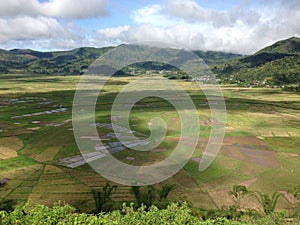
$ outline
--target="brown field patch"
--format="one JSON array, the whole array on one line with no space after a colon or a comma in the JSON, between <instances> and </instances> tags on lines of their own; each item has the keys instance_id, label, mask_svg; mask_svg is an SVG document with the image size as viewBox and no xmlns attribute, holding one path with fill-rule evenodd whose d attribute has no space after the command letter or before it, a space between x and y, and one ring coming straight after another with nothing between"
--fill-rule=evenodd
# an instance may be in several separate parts
<instances>
[{"instance_id":1,"label":"brown field patch","mask_svg":"<svg viewBox=\"0 0 300 225\"><path fill-rule=\"evenodd\" d=\"M15 137L8 137L4 138L1 138L0 141L0 159L5 159L14 158L18 156L17 151L23 147L23 143L19 138Z\"/></svg>"},{"instance_id":2,"label":"brown field patch","mask_svg":"<svg viewBox=\"0 0 300 225\"><path fill-rule=\"evenodd\" d=\"M236 137L236 143L233 145L226 145L222 147L222 152L225 156L234 158L238 160L259 165L268 168L277 168L280 166L280 162L278 158L278 156L276 152L270 150L269 146L261 140L255 137Z\"/></svg>"},{"instance_id":3,"label":"brown field patch","mask_svg":"<svg viewBox=\"0 0 300 225\"><path fill-rule=\"evenodd\" d=\"M229 193L230 190L224 189L225 190L211 191L210 190L209 194L217 206L219 208L223 208L221 207L226 206L228 207L237 203L235 201L234 199ZM243 209L254 209L259 210L261 209L260 204L255 197L251 196L244 196L246 197L242 198L240 202L242 210Z\"/></svg>"},{"instance_id":4,"label":"brown field patch","mask_svg":"<svg viewBox=\"0 0 300 225\"><path fill-rule=\"evenodd\" d=\"M300 155L295 153L287 153L292 157L299 157Z\"/></svg>"},{"instance_id":5,"label":"brown field patch","mask_svg":"<svg viewBox=\"0 0 300 225\"><path fill-rule=\"evenodd\" d=\"M22 186L18 188L13 192L23 194L28 194L32 191L32 187L27 187L23 186L23 183Z\"/></svg>"},{"instance_id":6,"label":"brown field patch","mask_svg":"<svg viewBox=\"0 0 300 225\"><path fill-rule=\"evenodd\" d=\"M248 162L256 164L269 168L277 168L280 166L280 162L278 158L277 153L272 151L256 150L254 149L243 147L238 150L244 154L244 156L243 160L247 161Z\"/></svg>"},{"instance_id":7,"label":"brown field patch","mask_svg":"<svg viewBox=\"0 0 300 225\"><path fill-rule=\"evenodd\" d=\"M43 174L52 174L63 173L65 172L56 166L50 165L46 165L44 170Z\"/></svg>"},{"instance_id":8,"label":"brown field patch","mask_svg":"<svg viewBox=\"0 0 300 225\"><path fill-rule=\"evenodd\" d=\"M58 185L73 185L77 183L73 180L61 178L59 179L46 179L48 180L41 179L40 184L41 185L53 186Z\"/></svg>"},{"instance_id":9,"label":"brown field patch","mask_svg":"<svg viewBox=\"0 0 300 225\"><path fill-rule=\"evenodd\" d=\"M22 180L26 180L30 179L30 178L34 173L39 171L42 167L43 166L38 164L36 165L19 168L14 170L4 171L0 171L0 176L9 179L9 183L7 184L11 184L14 181Z\"/></svg>"},{"instance_id":10,"label":"brown field patch","mask_svg":"<svg viewBox=\"0 0 300 225\"><path fill-rule=\"evenodd\" d=\"M230 195L228 194L229 190L220 190L216 191L210 191L208 192L210 196L213 200L218 208L222 208L222 206L229 206L234 204L234 202Z\"/></svg>"},{"instance_id":11,"label":"brown field patch","mask_svg":"<svg viewBox=\"0 0 300 225\"><path fill-rule=\"evenodd\" d=\"M300 137L300 132L298 131L288 131L288 134L293 137Z\"/></svg>"},{"instance_id":12,"label":"brown field patch","mask_svg":"<svg viewBox=\"0 0 300 225\"><path fill-rule=\"evenodd\" d=\"M35 159L36 160L40 162L45 162L53 160L54 158L58 153L61 148L61 146L56 146L54 147L50 147L45 150L34 157Z\"/></svg>"},{"instance_id":13,"label":"brown field patch","mask_svg":"<svg viewBox=\"0 0 300 225\"><path fill-rule=\"evenodd\" d=\"M255 178L239 183L239 185L244 185L242 186L248 187L255 183L257 180L257 178Z\"/></svg>"},{"instance_id":14,"label":"brown field patch","mask_svg":"<svg viewBox=\"0 0 300 225\"><path fill-rule=\"evenodd\" d=\"M54 193L89 193L90 191L90 190L87 186L82 184L76 183L65 185L58 184L56 185L47 185L47 183L39 182L39 184L33 188L32 193L49 193L47 194Z\"/></svg>"},{"instance_id":15,"label":"brown field patch","mask_svg":"<svg viewBox=\"0 0 300 225\"><path fill-rule=\"evenodd\" d=\"M300 199L295 198L294 196L286 191L278 191L283 194L283 196L289 203L293 204L300 203Z\"/></svg>"},{"instance_id":16,"label":"brown field patch","mask_svg":"<svg viewBox=\"0 0 300 225\"><path fill-rule=\"evenodd\" d=\"M0 192L0 199L4 199L5 197L11 193L11 190L6 189L2 189Z\"/></svg>"},{"instance_id":17,"label":"brown field patch","mask_svg":"<svg viewBox=\"0 0 300 225\"><path fill-rule=\"evenodd\" d=\"M229 145L229 146L234 144L235 142L235 137L224 137L222 145Z\"/></svg>"},{"instance_id":18,"label":"brown field patch","mask_svg":"<svg viewBox=\"0 0 300 225\"><path fill-rule=\"evenodd\" d=\"M273 133L271 132L273 131L263 129L259 129L258 127L257 131L259 135L259 136L266 137L274 137Z\"/></svg>"},{"instance_id":19,"label":"brown field patch","mask_svg":"<svg viewBox=\"0 0 300 225\"><path fill-rule=\"evenodd\" d=\"M234 158L238 160L242 161L259 165L268 168L278 168L280 165L280 161L279 161L277 153L273 151L265 150L259 150L249 147L243 147L235 146L231 147L227 146L229 147L223 148L223 151L222 151L225 156Z\"/></svg>"},{"instance_id":20,"label":"brown field patch","mask_svg":"<svg viewBox=\"0 0 300 225\"><path fill-rule=\"evenodd\" d=\"M28 194L16 193L15 192L9 195L10 200L11 199L22 200L27 200L28 196Z\"/></svg>"},{"instance_id":21,"label":"brown field patch","mask_svg":"<svg viewBox=\"0 0 300 225\"><path fill-rule=\"evenodd\" d=\"M230 157L237 159L242 159L243 157L243 155L239 150L237 146L223 146L222 149L222 151L221 151L225 156Z\"/></svg>"},{"instance_id":22,"label":"brown field patch","mask_svg":"<svg viewBox=\"0 0 300 225\"><path fill-rule=\"evenodd\" d=\"M286 131L277 129L278 130L272 129L272 133L273 133L275 137L289 137L290 136Z\"/></svg>"},{"instance_id":23,"label":"brown field patch","mask_svg":"<svg viewBox=\"0 0 300 225\"><path fill-rule=\"evenodd\" d=\"M7 159L14 158L18 157L18 155L16 151L5 147L1 147L0 145L0 159Z\"/></svg>"},{"instance_id":24,"label":"brown field patch","mask_svg":"<svg viewBox=\"0 0 300 225\"><path fill-rule=\"evenodd\" d=\"M248 145L263 146L267 146L267 144L260 139L259 139L255 137L249 136L247 137L236 137L236 143L242 145Z\"/></svg>"}]
</instances>

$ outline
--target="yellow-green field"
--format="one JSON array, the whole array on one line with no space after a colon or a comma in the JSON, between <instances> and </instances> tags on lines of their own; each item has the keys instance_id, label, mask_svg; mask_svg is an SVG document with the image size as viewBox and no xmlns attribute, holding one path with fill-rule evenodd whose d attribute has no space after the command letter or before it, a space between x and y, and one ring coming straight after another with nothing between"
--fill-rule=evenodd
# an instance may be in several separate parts
<instances>
[{"instance_id":1,"label":"yellow-green field","mask_svg":"<svg viewBox=\"0 0 300 225\"><path fill-rule=\"evenodd\" d=\"M0 93L0 179L7 178L9 183L0 189L0 200L7 199L15 199L20 205L30 199L34 202L51 204L59 200L79 206L84 210L94 208L91 189L99 189L106 184L106 180L86 165L73 169L63 167L56 164L60 159L80 154L72 130L72 101L80 76L18 75L1 75ZM186 199L192 202L194 206L205 208L220 208L224 205L229 205L233 201L228 193L234 184L245 184L249 189L269 193L287 190L300 184L300 96L289 92L284 92L279 89L249 89L230 86L222 86L227 109L227 123L226 134L220 151L216 159L206 171L198 172L199 163L191 159L182 170L165 182L178 184L172 198ZM154 151L143 153L127 150L116 153L115 157L126 163L136 165L148 165L161 160L168 156L177 145L180 125L176 111L171 105L160 99L149 98L142 101L131 112L130 122L131 128L141 133L149 135L148 124L152 117L162 117L168 126L167 136L159 147L163 151ZM198 110L201 129L198 146L192 158L199 158L205 148L210 132L210 126L205 123L210 117L210 111L205 96L194 82L177 81L190 94ZM116 96L123 86L133 81L134 77L128 78L112 78L106 85L96 109L97 122L110 123L110 107ZM128 201L133 200L133 196L130 192L130 187L119 185L112 198L118 201ZM279 203L280 208L291 208L292 204L287 200L282 198ZM257 202L253 199L247 199L241 204L246 206L257 207ZM57 109L66 107L66 111L49 114L32 114ZM99 127L99 136L104 135L110 131Z\"/></svg>"}]
</instances>

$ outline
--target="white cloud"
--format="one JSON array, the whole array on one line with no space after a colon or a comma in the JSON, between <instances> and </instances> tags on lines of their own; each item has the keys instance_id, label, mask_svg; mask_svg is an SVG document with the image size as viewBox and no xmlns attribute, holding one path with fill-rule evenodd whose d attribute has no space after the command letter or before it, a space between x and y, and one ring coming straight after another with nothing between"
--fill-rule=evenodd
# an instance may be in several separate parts
<instances>
[{"instance_id":1,"label":"white cloud","mask_svg":"<svg viewBox=\"0 0 300 225\"><path fill-rule=\"evenodd\" d=\"M119 38L121 34L129 30L130 28L131 27L127 25L125 26L121 26L113 28L109 28L103 29L98 31L99 34L103 36L107 39L113 40L114 39Z\"/></svg>"},{"instance_id":2,"label":"white cloud","mask_svg":"<svg viewBox=\"0 0 300 225\"><path fill-rule=\"evenodd\" d=\"M188 48L192 46L199 46L203 45L203 36L199 33L195 32L191 32L191 30L185 26L179 25L174 26L170 27L158 27L148 24L142 24L138 26L131 26L111 28L98 31L99 36L98 37L98 44L104 39L111 43L118 44L123 42L127 43L142 42L153 41L171 43L169 44L177 45L180 47L184 47Z\"/></svg>"},{"instance_id":3,"label":"white cloud","mask_svg":"<svg viewBox=\"0 0 300 225\"><path fill-rule=\"evenodd\" d=\"M173 20L168 20L168 19L162 12L162 6L157 4L154 5L149 5L145 7L132 12L131 17L135 23L140 24L150 24L158 26L168 26L175 23L174 22ZM163 20L163 24L162 22Z\"/></svg>"},{"instance_id":4,"label":"white cloud","mask_svg":"<svg viewBox=\"0 0 300 225\"><path fill-rule=\"evenodd\" d=\"M59 35L63 32L63 28L60 25L55 19L42 17L34 18L25 16L23 17L19 17L7 20L8 19L0 19L0 31L1 29L0 37L0 41L4 42L4 41L20 39L29 39L33 37L36 39L39 38L43 38L48 37L46 38L54 37Z\"/></svg>"},{"instance_id":5,"label":"white cloud","mask_svg":"<svg viewBox=\"0 0 300 225\"><path fill-rule=\"evenodd\" d=\"M108 0L87 0L69 0L49 0L45 2L41 3L37 0L11 0L7 1L3 0L0 3L0 17L6 17L29 16L45 16L63 18L89 18L93 17L106 16L108 13L107 6L108 8Z\"/></svg>"},{"instance_id":6,"label":"white cloud","mask_svg":"<svg viewBox=\"0 0 300 225\"><path fill-rule=\"evenodd\" d=\"M5 48L13 48L16 46L38 48L48 47L45 49L64 49L77 47L83 45L85 40L84 32L80 32L71 24L75 19L92 18L107 15L107 0L88 0L88 4L86 0L49 0L45 2L40 2L37 0L11 0L7 1L0 1L0 47Z\"/></svg>"},{"instance_id":7,"label":"white cloud","mask_svg":"<svg viewBox=\"0 0 300 225\"><path fill-rule=\"evenodd\" d=\"M237 8L237 7L228 11L219 11L207 8L202 7L194 0L165 0L164 2L162 11L171 18L176 19L180 18L184 20L189 23L209 23L216 27L228 26L232 26L238 23L242 23L248 25L253 25L258 23L261 15L253 10L249 9Z\"/></svg>"},{"instance_id":8,"label":"white cloud","mask_svg":"<svg viewBox=\"0 0 300 225\"><path fill-rule=\"evenodd\" d=\"M36 0L11 0L7 1L3 0L1 1L0 2L0 17L6 17L25 16L36 16L38 13L38 8L40 7L40 3Z\"/></svg>"},{"instance_id":9,"label":"white cloud","mask_svg":"<svg viewBox=\"0 0 300 225\"><path fill-rule=\"evenodd\" d=\"M14 0L0 1L0 47L21 46L49 49L62 49L73 48L86 45L99 47L139 41L147 41L152 40L166 42L192 49L227 51L248 54L252 53L276 41L293 36L300 36L300 0L258 0L245 0L227 10L218 10L204 7L195 0L161 0L161 2L143 7L132 12L130 16L131 22L125 18L126 24L122 24L122 17L118 19L119 24L115 27L107 27L87 36L82 30L78 31L74 24L77 19L100 17L108 14L108 0L49 0L43 3L36 0ZM110 18L109 22L115 23L114 18ZM90 21L86 20L85 24Z\"/></svg>"},{"instance_id":10,"label":"white cloud","mask_svg":"<svg viewBox=\"0 0 300 225\"><path fill-rule=\"evenodd\" d=\"M41 6L41 12L45 15L54 17L69 18L88 18L95 17L104 16L108 14L107 7L108 0L49 0L49 2L42 3Z\"/></svg>"},{"instance_id":11,"label":"white cloud","mask_svg":"<svg viewBox=\"0 0 300 225\"><path fill-rule=\"evenodd\" d=\"M241 4L227 11L219 11L202 7L194 0L166 0L161 4L149 5L132 13L132 18L135 24L123 30L120 27L103 30L99 32L101 40L106 39L107 42L114 43L114 40L118 40L118 43L123 42L150 41L149 40L168 42L188 48L193 49L212 50L227 51L248 54L252 53L268 45L273 43L277 40L300 35L300 12L299 1L292 0L288 3L282 0L275 1L263 0L259 3L252 1L245 1Z\"/></svg>"},{"instance_id":12,"label":"white cloud","mask_svg":"<svg viewBox=\"0 0 300 225\"><path fill-rule=\"evenodd\" d=\"M16 18L8 19L0 19L0 44L1 48L11 48L11 46L23 48L26 46L26 48L30 47L36 49L38 48L41 49L45 46L45 49L67 49L71 47L73 48L79 46L85 38L73 31L76 29L70 24L61 25L56 19L45 17L37 17L21 16Z\"/></svg>"}]
</instances>

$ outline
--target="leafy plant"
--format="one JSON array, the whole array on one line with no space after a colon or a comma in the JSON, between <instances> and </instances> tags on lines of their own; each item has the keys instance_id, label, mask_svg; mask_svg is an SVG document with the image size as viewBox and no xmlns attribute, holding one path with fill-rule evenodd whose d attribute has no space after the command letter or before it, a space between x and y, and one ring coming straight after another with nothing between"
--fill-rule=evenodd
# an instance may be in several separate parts
<instances>
[{"instance_id":1,"label":"leafy plant","mask_svg":"<svg viewBox=\"0 0 300 225\"><path fill-rule=\"evenodd\" d=\"M0 211L6 211L8 212L13 210L14 208L14 206L16 202L13 200L11 199L8 199L0 201Z\"/></svg>"},{"instance_id":2,"label":"leafy plant","mask_svg":"<svg viewBox=\"0 0 300 225\"><path fill-rule=\"evenodd\" d=\"M278 192L274 192L271 197L269 195L260 193L261 192L255 191L254 194L262 206L263 207L263 211L268 215L274 212L278 201L278 198L283 195L282 194Z\"/></svg>"},{"instance_id":3,"label":"leafy plant","mask_svg":"<svg viewBox=\"0 0 300 225\"><path fill-rule=\"evenodd\" d=\"M167 199L168 196L170 192L174 190L176 186L176 184L166 184L162 186L161 190L158 190L159 200Z\"/></svg>"},{"instance_id":4,"label":"leafy plant","mask_svg":"<svg viewBox=\"0 0 300 225\"><path fill-rule=\"evenodd\" d=\"M238 208L239 210L240 208L240 202L243 197L247 194L249 193L249 192L245 186L241 185L234 185L232 190L228 192L230 193L229 194L233 196L235 200L236 204Z\"/></svg>"},{"instance_id":5,"label":"leafy plant","mask_svg":"<svg viewBox=\"0 0 300 225\"><path fill-rule=\"evenodd\" d=\"M290 193L296 198L299 199L300 197L300 185L298 185L288 191Z\"/></svg>"},{"instance_id":6,"label":"leafy plant","mask_svg":"<svg viewBox=\"0 0 300 225\"><path fill-rule=\"evenodd\" d=\"M94 198L96 209L95 213L105 212L110 211L112 210L114 201L111 198L111 197L113 190L117 189L117 186L115 185L111 186L108 181L105 186L102 189L102 191L92 190L92 193Z\"/></svg>"},{"instance_id":7,"label":"leafy plant","mask_svg":"<svg viewBox=\"0 0 300 225\"><path fill-rule=\"evenodd\" d=\"M176 185L175 184L169 185L171 184L164 184L161 189L159 189L155 188L152 184L142 189L141 188L141 187L136 186L132 186L132 193L134 194L136 201L136 206L138 207L142 207L140 206L145 205L147 210L148 209L153 205L155 205L160 208L166 208L169 203L168 199L167 199L170 192L175 189Z\"/></svg>"}]
</instances>

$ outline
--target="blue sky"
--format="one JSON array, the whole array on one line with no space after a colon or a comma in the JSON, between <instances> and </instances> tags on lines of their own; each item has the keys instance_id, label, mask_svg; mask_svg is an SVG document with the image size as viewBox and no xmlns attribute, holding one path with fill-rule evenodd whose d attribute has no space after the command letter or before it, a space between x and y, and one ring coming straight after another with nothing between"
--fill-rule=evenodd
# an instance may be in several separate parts
<instances>
[{"instance_id":1,"label":"blue sky","mask_svg":"<svg viewBox=\"0 0 300 225\"><path fill-rule=\"evenodd\" d=\"M106 17L96 18L90 18L83 20L78 20L77 23L81 25L90 29L97 29L101 28L117 26L121 24L134 24L130 17L131 12L139 9L144 7L148 5L158 4L162 1L156 0L157 1L149 0L134 0L136 1L125 0L127 1L121 0L108 1L108 8L110 15ZM220 10L227 10L239 4L239 0L226 0L228 1L220 0L210 1L204 0L200 0L196 2L198 2L201 6L213 9ZM40 0L40 2L44 2L48 0Z\"/></svg>"},{"instance_id":2,"label":"blue sky","mask_svg":"<svg viewBox=\"0 0 300 225\"><path fill-rule=\"evenodd\" d=\"M126 1L116 0L11 0L0 2L0 48L6 49L21 48L28 48L45 51L50 50L63 50L86 46L100 47L148 40L162 41L177 45L184 48L206 50L212 50L250 54L276 41L294 36L300 36L300 0L227 0L147 0Z\"/></svg>"}]
</instances>

